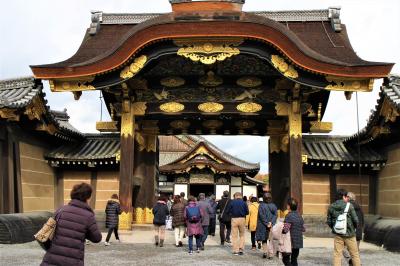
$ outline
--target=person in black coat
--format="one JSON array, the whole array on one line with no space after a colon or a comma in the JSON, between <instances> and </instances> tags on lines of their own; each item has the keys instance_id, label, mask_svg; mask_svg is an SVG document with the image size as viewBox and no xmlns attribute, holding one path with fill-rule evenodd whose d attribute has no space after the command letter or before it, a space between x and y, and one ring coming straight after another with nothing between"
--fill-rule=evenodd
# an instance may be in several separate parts
<instances>
[{"instance_id":1,"label":"person in black coat","mask_svg":"<svg viewBox=\"0 0 400 266\"><path fill-rule=\"evenodd\" d=\"M282 258L284 265L293 266L297 266L298 264L297 259L299 255L299 251L303 246L303 233L305 230L304 225L304 221L301 215L297 212L298 203L294 198L290 198L287 204L287 208L289 212L284 220L284 226L283 233L287 233L290 232L291 243L292 253L284 253Z\"/></svg>"},{"instance_id":2,"label":"person in black coat","mask_svg":"<svg viewBox=\"0 0 400 266\"><path fill-rule=\"evenodd\" d=\"M115 236L116 240L120 241L118 233L119 218L119 214L121 214L120 204L118 199L118 195L117 194L113 194L110 199L107 203L105 211L106 213L106 228L109 228L108 233L106 238L105 245L107 246L111 245L109 241L112 233L114 231Z\"/></svg>"},{"instance_id":3,"label":"person in black coat","mask_svg":"<svg viewBox=\"0 0 400 266\"><path fill-rule=\"evenodd\" d=\"M155 245L161 247L163 247L164 239L165 239L166 219L169 214L169 210L167 204L167 198L163 196L160 196L158 201L157 202L154 206L152 211L154 216L153 222L155 234Z\"/></svg>"}]
</instances>

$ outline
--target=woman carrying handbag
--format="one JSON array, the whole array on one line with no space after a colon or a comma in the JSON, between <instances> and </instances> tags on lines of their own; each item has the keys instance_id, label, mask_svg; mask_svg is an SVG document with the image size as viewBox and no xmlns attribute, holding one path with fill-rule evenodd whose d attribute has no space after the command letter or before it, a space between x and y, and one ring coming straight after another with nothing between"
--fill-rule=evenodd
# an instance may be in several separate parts
<instances>
[{"instance_id":1,"label":"woman carrying handbag","mask_svg":"<svg viewBox=\"0 0 400 266\"><path fill-rule=\"evenodd\" d=\"M91 186L85 183L81 183L74 186L71 192L71 201L56 212L56 224L54 236L52 239L51 244L44 257L41 266L53 265L74 266L84 266L84 258L85 238L92 242L97 243L101 241L102 236L97 226L94 214L92 210L87 203L91 197L92 191Z\"/></svg>"}]
</instances>

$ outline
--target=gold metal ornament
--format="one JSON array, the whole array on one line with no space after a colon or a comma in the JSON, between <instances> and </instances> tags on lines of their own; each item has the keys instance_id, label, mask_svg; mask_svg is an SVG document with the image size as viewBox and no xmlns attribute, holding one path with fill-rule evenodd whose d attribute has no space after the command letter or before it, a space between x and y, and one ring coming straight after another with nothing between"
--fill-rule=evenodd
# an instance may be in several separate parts
<instances>
[{"instance_id":1,"label":"gold metal ornament","mask_svg":"<svg viewBox=\"0 0 400 266\"><path fill-rule=\"evenodd\" d=\"M254 121L246 120L242 120L235 122L235 126L240 129L249 129L254 127L255 126L255 122Z\"/></svg>"},{"instance_id":2,"label":"gold metal ornament","mask_svg":"<svg viewBox=\"0 0 400 266\"><path fill-rule=\"evenodd\" d=\"M281 57L277 55L272 55L271 57L271 61L274 67L286 77L295 79L299 77L298 73L294 66L293 65L288 63Z\"/></svg>"},{"instance_id":3,"label":"gold metal ornament","mask_svg":"<svg viewBox=\"0 0 400 266\"><path fill-rule=\"evenodd\" d=\"M168 77L161 79L160 84L166 87L177 87L181 86L185 84L185 80L183 78L179 77Z\"/></svg>"},{"instance_id":4,"label":"gold metal ornament","mask_svg":"<svg viewBox=\"0 0 400 266\"><path fill-rule=\"evenodd\" d=\"M120 73L120 77L123 79L128 79L133 77L134 76L143 68L147 61L147 56L143 55L142 55L139 57L135 58L134 62L124 68Z\"/></svg>"},{"instance_id":5,"label":"gold metal ornament","mask_svg":"<svg viewBox=\"0 0 400 266\"><path fill-rule=\"evenodd\" d=\"M147 109L146 102L135 102L131 104L132 112L133 115L145 115L146 109Z\"/></svg>"},{"instance_id":6,"label":"gold metal ornament","mask_svg":"<svg viewBox=\"0 0 400 266\"><path fill-rule=\"evenodd\" d=\"M206 76L201 77L198 82L202 85L206 87L215 87L220 85L223 83L223 79L215 74L213 71L208 71Z\"/></svg>"},{"instance_id":7,"label":"gold metal ornament","mask_svg":"<svg viewBox=\"0 0 400 266\"><path fill-rule=\"evenodd\" d=\"M37 120L41 120L41 116L46 113L46 110L43 103L42 102L39 97L34 97L31 103L25 110L24 114L26 114L30 120L36 119Z\"/></svg>"},{"instance_id":8,"label":"gold metal ornament","mask_svg":"<svg viewBox=\"0 0 400 266\"><path fill-rule=\"evenodd\" d=\"M247 76L248 77L244 77L240 78L236 81L237 85L244 87L249 88L257 87L262 85L262 81L261 79L257 77Z\"/></svg>"},{"instance_id":9,"label":"gold metal ornament","mask_svg":"<svg viewBox=\"0 0 400 266\"><path fill-rule=\"evenodd\" d=\"M302 159L302 163L308 164L308 155L304 154L303 153L301 157Z\"/></svg>"},{"instance_id":10,"label":"gold metal ornament","mask_svg":"<svg viewBox=\"0 0 400 266\"><path fill-rule=\"evenodd\" d=\"M118 130L117 126L117 122L115 121L99 121L97 122L96 123L96 130L100 132L117 132Z\"/></svg>"},{"instance_id":11,"label":"gold metal ornament","mask_svg":"<svg viewBox=\"0 0 400 266\"><path fill-rule=\"evenodd\" d=\"M3 108L1 109L0 110L0 118L6 119L10 121L19 121L20 117L19 114L16 113L16 110L13 109Z\"/></svg>"},{"instance_id":12,"label":"gold metal ornament","mask_svg":"<svg viewBox=\"0 0 400 266\"><path fill-rule=\"evenodd\" d=\"M190 122L189 122L185 120L175 120L170 123L170 126L175 129L185 130L190 126Z\"/></svg>"},{"instance_id":13,"label":"gold metal ornament","mask_svg":"<svg viewBox=\"0 0 400 266\"><path fill-rule=\"evenodd\" d=\"M115 155L115 159L118 163L119 162L121 158L121 154L119 150Z\"/></svg>"},{"instance_id":14,"label":"gold metal ornament","mask_svg":"<svg viewBox=\"0 0 400 266\"><path fill-rule=\"evenodd\" d=\"M254 113L258 112L262 110L262 106L259 104L252 102L245 102L240 104L236 107L238 111L246 113Z\"/></svg>"},{"instance_id":15,"label":"gold metal ornament","mask_svg":"<svg viewBox=\"0 0 400 266\"><path fill-rule=\"evenodd\" d=\"M185 46L178 50L177 54L184 57L188 58L195 62L200 62L208 65L213 64L218 61L222 61L230 57L240 54L240 50L234 46L235 44L231 42L228 43L219 41L213 42L207 42L201 41L192 43L188 43L176 41L177 45Z\"/></svg>"},{"instance_id":16,"label":"gold metal ornament","mask_svg":"<svg viewBox=\"0 0 400 266\"><path fill-rule=\"evenodd\" d=\"M203 112L210 113L214 113L222 111L224 108L225 107L221 104L214 102L207 102L198 105L198 109Z\"/></svg>"},{"instance_id":17,"label":"gold metal ornament","mask_svg":"<svg viewBox=\"0 0 400 266\"><path fill-rule=\"evenodd\" d=\"M94 80L94 77L90 76L86 77L83 77L78 80L61 80L63 79L57 80L49 80L49 83L51 91L56 92L74 92L91 90L95 90L96 89L93 85L89 84Z\"/></svg>"},{"instance_id":18,"label":"gold metal ornament","mask_svg":"<svg viewBox=\"0 0 400 266\"><path fill-rule=\"evenodd\" d=\"M374 79L360 79L350 78L340 77L330 76L326 76L326 80L330 83L324 88L328 90L341 91L350 91L367 92L371 92L373 89Z\"/></svg>"},{"instance_id":19,"label":"gold metal ornament","mask_svg":"<svg viewBox=\"0 0 400 266\"><path fill-rule=\"evenodd\" d=\"M183 111L185 107L183 104L176 102L170 102L162 104L159 107L161 111L168 113L175 113Z\"/></svg>"}]
</instances>

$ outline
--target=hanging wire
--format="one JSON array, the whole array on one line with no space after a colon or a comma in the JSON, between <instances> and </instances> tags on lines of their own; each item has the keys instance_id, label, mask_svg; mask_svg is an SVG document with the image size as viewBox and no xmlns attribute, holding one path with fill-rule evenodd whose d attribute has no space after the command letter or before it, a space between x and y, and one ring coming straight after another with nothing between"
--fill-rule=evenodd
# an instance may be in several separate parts
<instances>
[{"instance_id":1,"label":"hanging wire","mask_svg":"<svg viewBox=\"0 0 400 266\"><path fill-rule=\"evenodd\" d=\"M362 185L361 166L361 160L360 141L360 135L359 116L359 109L358 96L358 92L356 92L356 104L357 122L357 144L358 162L358 169L359 185L360 199L359 199L361 210L362 208Z\"/></svg>"},{"instance_id":2,"label":"hanging wire","mask_svg":"<svg viewBox=\"0 0 400 266\"><path fill-rule=\"evenodd\" d=\"M100 106L100 121L102 121L102 113L103 111L102 108L103 110L102 105L102 101L103 97L101 91L99 91Z\"/></svg>"}]
</instances>

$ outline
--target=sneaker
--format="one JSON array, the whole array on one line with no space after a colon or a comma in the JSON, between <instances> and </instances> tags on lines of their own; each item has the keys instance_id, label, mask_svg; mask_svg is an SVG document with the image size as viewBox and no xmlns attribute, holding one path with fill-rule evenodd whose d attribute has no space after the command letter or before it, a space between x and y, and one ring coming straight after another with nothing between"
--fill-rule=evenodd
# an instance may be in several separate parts
<instances>
[{"instance_id":1,"label":"sneaker","mask_svg":"<svg viewBox=\"0 0 400 266\"><path fill-rule=\"evenodd\" d=\"M244 255L243 251L239 251L239 255Z\"/></svg>"},{"instance_id":2,"label":"sneaker","mask_svg":"<svg viewBox=\"0 0 400 266\"><path fill-rule=\"evenodd\" d=\"M224 242L221 242L220 245L223 246L224 246Z\"/></svg>"},{"instance_id":3,"label":"sneaker","mask_svg":"<svg viewBox=\"0 0 400 266\"><path fill-rule=\"evenodd\" d=\"M266 257L267 259L267 254L265 252L263 255L264 260Z\"/></svg>"},{"instance_id":4,"label":"sneaker","mask_svg":"<svg viewBox=\"0 0 400 266\"><path fill-rule=\"evenodd\" d=\"M258 249L262 249L260 248L262 247L260 241L258 244Z\"/></svg>"},{"instance_id":5,"label":"sneaker","mask_svg":"<svg viewBox=\"0 0 400 266\"><path fill-rule=\"evenodd\" d=\"M256 250L256 247L252 247L251 250L254 251Z\"/></svg>"},{"instance_id":6,"label":"sneaker","mask_svg":"<svg viewBox=\"0 0 400 266\"><path fill-rule=\"evenodd\" d=\"M110 246L110 243L109 242L105 242L104 245L106 246Z\"/></svg>"},{"instance_id":7,"label":"sneaker","mask_svg":"<svg viewBox=\"0 0 400 266\"><path fill-rule=\"evenodd\" d=\"M227 239L225 242L227 243L231 243L231 241Z\"/></svg>"},{"instance_id":8,"label":"sneaker","mask_svg":"<svg viewBox=\"0 0 400 266\"><path fill-rule=\"evenodd\" d=\"M183 244L180 240L178 244L180 248L181 246L182 248Z\"/></svg>"},{"instance_id":9,"label":"sneaker","mask_svg":"<svg viewBox=\"0 0 400 266\"><path fill-rule=\"evenodd\" d=\"M240 254L237 252L233 252L233 256L234 254L236 256Z\"/></svg>"},{"instance_id":10,"label":"sneaker","mask_svg":"<svg viewBox=\"0 0 400 266\"><path fill-rule=\"evenodd\" d=\"M191 249L189 252L189 255L192 255L193 253L193 251Z\"/></svg>"},{"instance_id":11,"label":"sneaker","mask_svg":"<svg viewBox=\"0 0 400 266\"><path fill-rule=\"evenodd\" d=\"M196 251L198 253L200 253L200 249L198 247Z\"/></svg>"}]
</instances>

